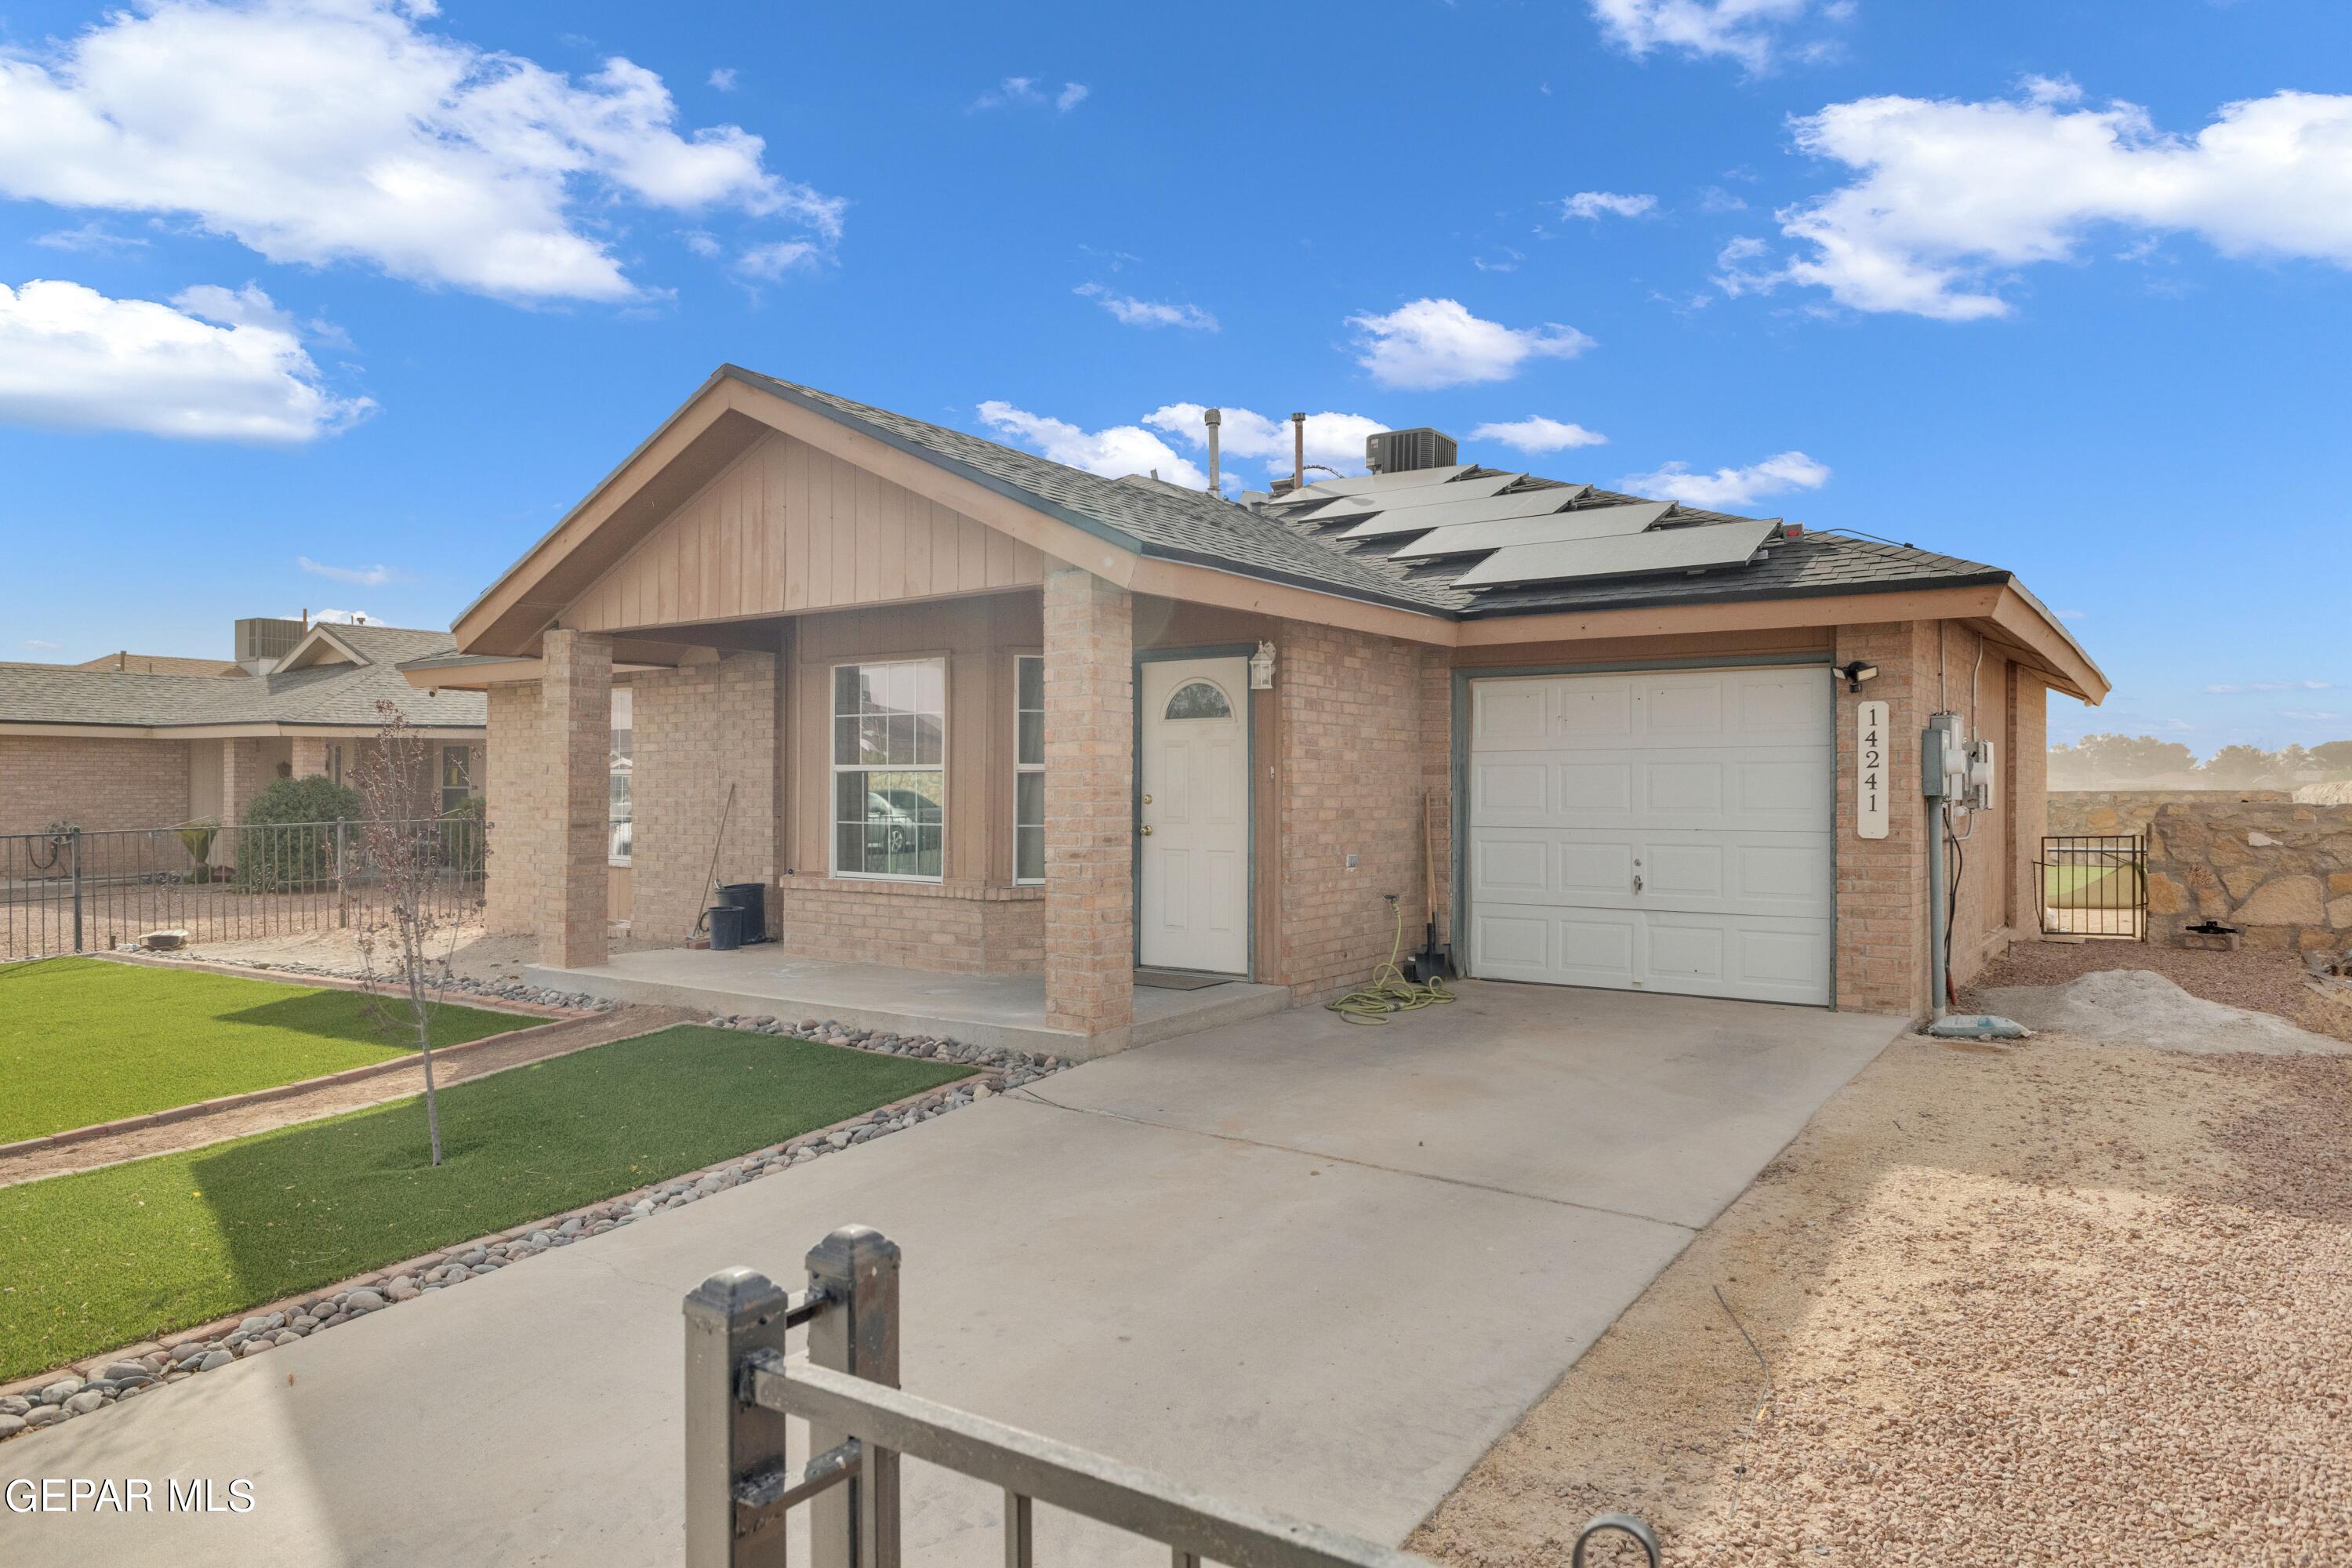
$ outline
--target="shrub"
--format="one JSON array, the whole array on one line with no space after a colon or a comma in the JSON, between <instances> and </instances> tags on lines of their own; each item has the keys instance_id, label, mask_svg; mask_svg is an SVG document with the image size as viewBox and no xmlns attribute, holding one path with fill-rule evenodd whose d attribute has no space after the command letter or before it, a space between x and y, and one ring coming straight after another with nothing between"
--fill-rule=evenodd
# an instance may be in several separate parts
<instances>
[{"instance_id":1,"label":"shrub","mask_svg":"<svg viewBox=\"0 0 2352 1568\"><path fill-rule=\"evenodd\" d=\"M238 837L236 861L237 887L251 891L287 891L318 888L331 881L334 872L336 822L356 819L361 811L357 793L321 775L276 780L248 805Z\"/></svg>"}]
</instances>

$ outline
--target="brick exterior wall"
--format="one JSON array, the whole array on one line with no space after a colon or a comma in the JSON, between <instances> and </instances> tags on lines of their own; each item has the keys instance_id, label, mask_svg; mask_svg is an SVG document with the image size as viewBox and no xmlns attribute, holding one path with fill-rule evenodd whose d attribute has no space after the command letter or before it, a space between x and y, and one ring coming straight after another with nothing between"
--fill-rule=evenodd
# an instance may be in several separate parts
<instances>
[{"instance_id":1,"label":"brick exterior wall","mask_svg":"<svg viewBox=\"0 0 2352 1568\"><path fill-rule=\"evenodd\" d=\"M1889 623L1841 627L1833 662L1875 664L1881 674L1853 695L1839 682L1836 700L1836 1003L1843 1010L1916 1014L1925 1009L1927 994L1927 818L1920 791L1918 735L1937 701L1931 623ZM1870 841L1856 837L1857 708L1868 700L1887 702L1891 743L1886 775L1889 804L1889 837Z\"/></svg>"},{"instance_id":2,"label":"brick exterior wall","mask_svg":"<svg viewBox=\"0 0 2352 1568\"><path fill-rule=\"evenodd\" d=\"M541 700L553 786L544 829L552 841L543 853L539 931L541 960L565 967L594 966L608 956L607 938L611 647L607 640L563 628L544 635Z\"/></svg>"},{"instance_id":3,"label":"brick exterior wall","mask_svg":"<svg viewBox=\"0 0 2352 1568\"><path fill-rule=\"evenodd\" d=\"M1125 1027L1132 1019L1134 768L1133 605L1129 593L1077 567L1049 572L1044 588L1045 730L1046 807L1045 956L1047 1026L1091 1035Z\"/></svg>"},{"instance_id":4,"label":"brick exterior wall","mask_svg":"<svg viewBox=\"0 0 2352 1568\"><path fill-rule=\"evenodd\" d=\"M775 788L776 655L738 651L716 662L629 677L633 708L634 904L627 943L634 947L679 947L697 922L716 852L718 883L777 882ZM779 913L772 890L770 920Z\"/></svg>"},{"instance_id":5,"label":"brick exterior wall","mask_svg":"<svg viewBox=\"0 0 2352 1568\"><path fill-rule=\"evenodd\" d=\"M184 741L64 736L0 737L0 834L37 833L57 821L71 821L87 831L170 826L189 819L190 743Z\"/></svg>"},{"instance_id":6,"label":"brick exterior wall","mask_svg":"<svg viewBox=\"0 0 2352 1568\"><path fill-rule=\"evenodd\" d=\"M492 687L488 693L488 725L501 763L486 779L486 817L489 826L485 920L489 931L506 934L536 934L540 899L551 845L546 827L553 814L553 773L538 685Z\"/></svg>"},{"instance_id":7,"label":"brick exterior wall","mask_svg":"<svg viewBox=\"0 0 2352 1568\"><path fill-rule=\"evenodd\" d=\"M1363 983L1389 955L1395 939L1395 916L1383 895L1398 893L1409 948L1417 947L1425 912L1421 806L1429 774L1426 705L1433 655L1421 646L1295 621L1282 627L1275 695L1280 708L1279 843L1283 931L1279 973L1270 977L1306 999Z\"/></svg>"},{"instance_id":8,"label":"brick exterior wall","mask_svg":"<svg viewBox=\"0 0 2352 1568\"><path fill-rule=\"evenodd\" d=\"M846 959L951 973L985 974L1036 973L1045 967L1046 901L1041 887L992 888L917 883L877 885L817 877L792 879L783 889L785 952L794 958Z\"/></svg>"}]
</instances>

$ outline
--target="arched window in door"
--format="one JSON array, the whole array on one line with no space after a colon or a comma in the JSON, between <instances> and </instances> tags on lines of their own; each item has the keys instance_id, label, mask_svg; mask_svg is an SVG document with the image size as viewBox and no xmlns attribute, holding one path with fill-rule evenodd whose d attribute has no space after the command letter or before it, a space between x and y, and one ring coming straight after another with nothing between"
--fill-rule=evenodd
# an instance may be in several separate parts
<instances>
[{"instance_id":1,"label":"arched window in door","mask_svg":"<svg viewBox=\"0 0 2352 1568\"><path fill-rule=\"evenodd\" d=\"M1193 720L1225 720L1233 717L1232 705L1223 692L1213 683L1203 679L1186 683L1171 694L1163 711L1163 718L1172 721Z\"/></svg>"}]
</instances>

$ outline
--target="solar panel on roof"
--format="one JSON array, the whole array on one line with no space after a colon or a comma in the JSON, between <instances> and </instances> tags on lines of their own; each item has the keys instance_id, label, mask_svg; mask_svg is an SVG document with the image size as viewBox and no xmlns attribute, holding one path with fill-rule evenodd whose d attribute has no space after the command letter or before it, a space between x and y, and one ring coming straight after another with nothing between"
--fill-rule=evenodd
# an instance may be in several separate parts
<instances>
[{"instance_id":1,"label":"solar panel on roof","mask_svg":"<svg viewBox=\"0 0 2352 1568\"><path fill-rule=\"evenodd\" d=\"M1672 510L1672 502L1649 502L1634 505L1611 506L1504 520L1473 521L1458 526L1442 527L1395 550L1388 558L1400 562L1426 559L1517 546L1601 538L1638 533L1649 528Z\"/></svg>"},{"instance_id":2,"label":"solar panel on roof","mask_svg":"<svg viewBox=\"0 0 2352 1568\"><path fill-rule=\"evenodd\" d=\"M1662 530L1605 538L1518 545L1499 549L1455 579L1456 587L1486 588L1513 584L1695 570L1744 563L1778 527L1777 521L1765 520Z\"/></svg>"},{"instance_id":3,"label":"solar panel on roof","mask_svg":"<svg viewBox=\"0 0 2352 1568\"><path fill-rule=\"evenodd\" d=\"M1469 470L1472 465L1449 465L1432 468L1412 469L1391 473L1341 477L1313 482L1296 494L1312 493L1326 496L1366 494L1452 481Z\"/></svg>"},{"instance_id":4,"label":"solar panel on roof","mask_svg":"<svg viewBox=\"0 0 2352 1568\"><path fill-rule=\"evenodd\" d=\"M1539 515L1559 510L1590 489L1586 485L1568 485L1385 511L1372 515L1346 528L1338 537L1347 542L1414 533L1435 528Z\"/></svg>"},{"instance_id":5,"label":"solar panel on roof","mask_svg":"<svg viewBox=\"0 0 2352 1568\"><path fill-rule=\"evenodd\" d=\"M1425 487L1373 497L1338 498L1331 505L1310 511L1308 517L1321 519L1379 511L1387 513L1496 496L1507 487L1523 480L1527 476L1520 474L1497 474L1451 482L1441 487Z\"/></svg>"}]
</instances>

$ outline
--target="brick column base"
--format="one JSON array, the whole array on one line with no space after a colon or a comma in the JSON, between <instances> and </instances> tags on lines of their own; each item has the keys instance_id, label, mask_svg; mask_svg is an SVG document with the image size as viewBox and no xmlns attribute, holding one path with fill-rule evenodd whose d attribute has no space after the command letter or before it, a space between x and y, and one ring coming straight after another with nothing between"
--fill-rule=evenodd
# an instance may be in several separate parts
<instances>
[{"instance_id":1,"label":"brick column base","mask_svg":"<svg viewBox=\"0 0 2352 1568\"><path fill-rule=\"evenodd\" d=\"M1065 568L1049 573L1044 586L1045 779L1045 957L1047 1026L1092 1036L1127 1027L1133 1016L1134 763L1132 605L1129 593L1080 568Z\"/></svg>"},{"instance_id":2,"label":"brick column base","mask_svg":"<svg viewBox=\"0 0 2352 1568\"><path fill-rule=\"evenodd\" d=\"M541 692L542 728L554 777L554 820L545 826L552 840L543 859L538 928L541 962L562 967L601 965L608 956L607 935L612 658L608 641L559 628L545 634Z\"/></svg>"}]
</instances>

